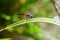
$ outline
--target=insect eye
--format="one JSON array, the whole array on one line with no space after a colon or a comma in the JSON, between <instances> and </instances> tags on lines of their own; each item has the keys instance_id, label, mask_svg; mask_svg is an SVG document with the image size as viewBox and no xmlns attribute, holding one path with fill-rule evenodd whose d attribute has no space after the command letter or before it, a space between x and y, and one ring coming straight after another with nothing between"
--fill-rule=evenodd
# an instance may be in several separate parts
<instances>
[{"instance_id":1,"label":"insect eye","mask_svg":"<svg viewBox=\"0 0 60 40\"><path fill-rule=\"evenodd\" d=\"M26 15L26 17L31 18L33 18L33 15Z\"/></svg>"}]
</instances>

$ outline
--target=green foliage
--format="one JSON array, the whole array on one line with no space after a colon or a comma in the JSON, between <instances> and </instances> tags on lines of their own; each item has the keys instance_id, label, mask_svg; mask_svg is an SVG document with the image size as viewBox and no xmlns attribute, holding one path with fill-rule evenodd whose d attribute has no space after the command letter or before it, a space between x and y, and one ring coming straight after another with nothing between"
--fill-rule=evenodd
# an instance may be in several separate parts
<instances>
[{"instance_id":1,"label":"green foliage","mask_svg":"<svg viewBox=\"0 0 60 40\"><path fill-rule=\"evenodd\" d=\"M45 22L45 23L51 23L51 24L55 24L55 25L60 26L60 23L57 23L55 20L49 18L32 18L32 19L26 19L24 20L24 18L23 17L24 15L23 14L26 14L27 11L30 11L34 15L37 14L36 17L51 17L51 15L53 16L53 14L50 13L55 13L55 11L53 11L54 10L53 7L52 8L50 3L49 0L0 0L0 31L1 32L0 35L2 35L3 36L3 39L0 39L0 40L12 40L9 38L6 37L4 38L4 31L6 35L8 33L9 34L9 32L13 34L10 34L11 37L12 37L11 35L17 34L16 35L24 35L27 36L27 39L29 37L33 38L34 40L43 40L43 38L42 37L39 37L39 35L38 34L40 34L40 35L45 35L46 34L45 31L40 28L37 25L35 25L36 22ZM50 36L49 36L49 39L54 40L54 38ZM4 30L9 31L7 33ZM39 6L37 7L37 5ZM21 15L23 16L21 17ZM23 19L22 21L21 19ZM21 25L23 26L21 27ZM35 22L33 23L33 22ZM39 5L38 4L39 4ZM31 7L32 7L32 8ZM50 8L49 8L50 7ZM53 10L52 9L53 9ZM20 18L21 17L21 18ZM15 27L16 27L16 28ZM3 31L3 32L2 32ZM8 35L9 36L9 35Z\"/></svg>"},{"instance_id":2,"label":"green foliage","mask_svg":"<svg viewBox=\"0 0 60 40\"><path fill-rule=\"evenodd\" d=\"M2 30L2 31L8 29L10 29L16 26L21 25L26 23L35 22L46 22L54 24L60 26L60 23L59 23L52 19L46 18L35 18L31 19L19 21L13 24L9 25L5 28L3 30L1 28L0 32ZM45 32L37 27L32 25L33 24L28 24L26 25L28 30L29 30L29 32L37 33L44 34ZM29 34L27 35L32 35L30 33L26 32L27 33ZM40 40L38 38L35 40ZM26 36L25 32L24 30L24 33ZM28 26L27 27L27 25L28 25ZM21 32L21 31L20 30L20 32ZM51 38L51 40L52 40L52 39Z\"/></svg>"}]
</instances>

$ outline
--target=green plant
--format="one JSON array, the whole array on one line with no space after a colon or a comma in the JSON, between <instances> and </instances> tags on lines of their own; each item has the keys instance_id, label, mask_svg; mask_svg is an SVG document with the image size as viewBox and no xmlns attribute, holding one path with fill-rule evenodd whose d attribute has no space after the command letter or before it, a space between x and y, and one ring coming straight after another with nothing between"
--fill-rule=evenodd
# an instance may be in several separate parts
<instances>
[{"instance_id":1,"label":"green plant","mask_svg":"<svg viewBox=\"0 0 60 40\"><path fill-rule=\"evenodd\" d=\"M56 22L55 20L49 18L41 18L41 15L43 17L47 16L47 17L49 16L49 17L51 16L51 12L53 11L51 9L52 9L52 7L50 7L49 2L48 0L0 0L0 35L2 35L3 36L2 39L0 38L0 40L11 40L12 39L7 37L5 38L4 35L2 34L2 31L5 32L4 34L6 34L7 36L11 36L12 34L16 34L16 35L25 35L25 36L30 37L36 40L45 40L43 38L38 36L39 33L40 35L48 35L49 40L56 40L56 38L54 38L51 36L50 35L46 34L46 32L37 26L37 25L34 24L38 22L52 23L51 24L54 24L58 26L60 26L60 23ZM26 14L26 12L30 11L33 15L38 13L38 15L36 17L39 15L39 18L26 19L24 20L25 17L23 18L24 14ZM35 7L37 5L37 2L39 1L40 3L39 6L40 6L39 8L38 7ZM12 33L12 34L8 35L9 34L9 32ZM20 25L22 25L22 29ZM42 1L45 1L42 3ZM51 8L49 9L49 7ZM50 13L49 15L48 13ZM21 19L23 19L22 21ZM16 26L17 28L15 28ZM8 32L6 32L7 30ZM22 15L22 18L21 15ZM44 6L42 7L42 6ZM41 9L43 9L41 10ZM47 12L47 11L49 11ZM20 26L18 27L18 26ZM48 4L47 3L48 3ZM31 7L32 7L32 8ZM35 7L35 8L34 8ZM41 7L41 8L40 7ZM55 12L54 12L55 13ZM47 13L47 14L46 14ZM20 17L21 17L21 18ZM6 30L6 31L5 30Z\"/></svg>"},{"instance_id":2,"label":"green plant","mask_svg":"<svg viewBox=\"0 0 60 40\"><path fill-rule=\"evenodd\" d=\"M30 19L19 21L17 22L7 26L7 27L0 30L0 32L4 30L10 29L16 26L21 25L26 23L35 22L45 22L54 24L60 26L60 23L59 23L52 19L48 18L32 18L34 19ZM31 32L32 30L34 34L35 33L45 34L45 32L39 28L34 26L34 27L30 25L29 28ZM38 39L34 38L37 40L37 39L39 40L41 39L36 38ZM30 33L27 34L31 35ZM32 35L32 36L33 36L34 35ZM51 40L52 40L52 39L51 38Z\"/></svg>"}]
</instances>

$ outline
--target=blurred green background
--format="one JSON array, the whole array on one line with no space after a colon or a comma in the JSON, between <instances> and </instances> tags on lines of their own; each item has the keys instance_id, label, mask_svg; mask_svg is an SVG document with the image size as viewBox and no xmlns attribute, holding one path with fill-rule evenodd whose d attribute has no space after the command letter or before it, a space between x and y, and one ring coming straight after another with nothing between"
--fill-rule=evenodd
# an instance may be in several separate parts
<instances>
[{"instance_id":1,"label":"blurred green background","mask_svg":"<svg viewBox=\"0 0 60 40\"><path fill-rule=\"evenodd\" d=\"M7 26L13 23L20 21L20 20L30 19L30 18L39 18L42 17L42 18L46 18L47 17L47 18L53 18L55 16L59 15L56 12L51 2L50 2L50 0L0 0L0 29L5 28ZM48 23L27 23L23 25L20 25L10 29L11 29L5 30L4 31L0 32L0 40L50 40L47 35L42 32L42 30L40 30L40 29L43 29L43 31L44 31L50 35L52 35L53 37L59 38L57 35L57 34L59 35L59 32L58 32L59 30L56 25L53 25ZM37 34L39 31L40 30L40 32L41 34ZM40 29L38 29L36 27L39 27ZM54 34L57 31L58 33ZM54 30L52 31L52 30ZM55 27L56 26L56 27ZM58 29L58 30L57 29ZM50 34L49 33L50 33ZM40 36L39 36L40 35ZM47 37L46 36L47 36Z\"/></svg>"}]
</instances>

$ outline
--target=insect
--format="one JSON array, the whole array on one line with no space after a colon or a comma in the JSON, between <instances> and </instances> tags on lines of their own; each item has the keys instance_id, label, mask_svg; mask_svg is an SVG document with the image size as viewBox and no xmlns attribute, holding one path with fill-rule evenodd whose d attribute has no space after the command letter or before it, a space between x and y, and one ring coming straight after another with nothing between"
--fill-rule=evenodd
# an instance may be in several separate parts
<instances>
[{"instance_id":1,"label":"insect","mask_svg":"<svg viewBox=\"0 0 60 40\"><path fill-rule=\"evenodd\" d=\"M26 12L28 13L24 14L24 16L26 19L33 18L34 18L34 15L30 12Z\"/></svg>"}]
</instances>

